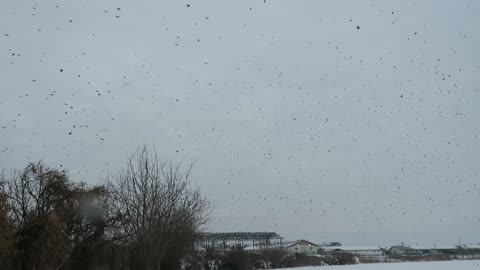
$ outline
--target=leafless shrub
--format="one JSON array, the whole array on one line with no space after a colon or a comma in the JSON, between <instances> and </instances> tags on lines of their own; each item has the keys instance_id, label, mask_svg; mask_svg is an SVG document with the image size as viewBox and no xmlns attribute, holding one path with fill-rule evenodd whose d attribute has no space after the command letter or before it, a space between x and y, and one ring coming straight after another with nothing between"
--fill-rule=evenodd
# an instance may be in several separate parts
<instances>
[{"instance_id":1,"label":"leafless shrub","mask_svg":"<svg viewBox=\"0 0 480 270\"><path fill-rule=\"evenodd\" d=\"M6 269L10 266L9 263L11 262L13 243L13 227L8 215L10 211L10 207L8 204L8 198L6 190L6 183L3 176L4 176L2 171L0 174L0 237L0 269Z\"/></svg>"},{"instance_id":2,"label":"leafless shrub","mask_svg":"<svg viewBox=\"0 0 480 270\"><path fill-rule=\"evenodd\" d=\"M209 208L209 204L206 198L201 195L199 188L193 188L190 183L191 165L183 170L181 165L170 162L161 162L155 150L151 151L144 145L128 157L125 169L113 177L108 184L115 213L119 218L119 229L114 233L124 245L131 247L132 266L136 269L144 269L175 268L184 254L192 249L194 233L206 222Z\"/></svg>"},{"instance_id":3,"label":"leafless shrub","mask_svg":"<svg viewBox=\"0 0 480 270\"><path fill-rule=\"evenodd\" d=\"M75 184L70 181L66 172L47 168L41 163L31 163L22 171L15 172L9 177L3 177L3 192L8 206L7 215L12 229L10 236L14 238L14 254L9 255L18 269L63 269L67 263L78 256L84 250L92 247L103 235L105 229L110 221L104 219L103 209L105 209L103 202L107 191L102 187L87 188L85 184Z\"/></svg>"}]
</instances>

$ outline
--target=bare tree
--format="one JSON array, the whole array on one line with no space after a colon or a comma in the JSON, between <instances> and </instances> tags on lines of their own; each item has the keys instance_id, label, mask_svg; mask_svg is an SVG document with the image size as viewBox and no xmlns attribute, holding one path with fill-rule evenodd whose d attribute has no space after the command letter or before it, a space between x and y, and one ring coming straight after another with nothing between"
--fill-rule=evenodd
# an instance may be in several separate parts
<instances>
[{"instance_id":1,"label":"bare tree","mask_svg":"<svg viewBox=\"0 0 480 270\"><path fill-rule=\"evenodd\" d=\"M151 151L144 145L128 157L125 169L116 175L109 183L113 204L120 218L120 228L119 232L123 237L123 243L131 247L132 268L149 270L173 267L172 261L178 261L193 244L194 233L206 222L210 205L198 188L193 188L190 183L190 176L192 164L183 170L181 164L174 164L170 162L161 162L155 150Z\"/></svg>"},{"instance_id":2,"label":"bare tree","mask_svg":"<svg viewBox=\"0 0 480 270\"><path fill-rule=\"evenodd\" d=\"M108 209L104 202L106 197L106 189L102 187L89 188L84 184L75 184L70 181L66 172L50 169L39 163L31 163L23 171L14 173L6 182L7 187L5 192L9 208L9 218L14 230L12 234L15 239L15 256L18 269L60 269L65 268L66 264L102 238L109 221L105 218L104 209Z\"/></svg>"},{"instance_id":3,"label":"bare tree","mask_svg":"<svg viewBox=\"0 0 480 270\"><path fill-rule=\"evenodd\" d=\"M0 269L7 269L11 266L11 262L13 243L13 227L8 215L10 211L10 207L8 204L8 198L6 190L6 183L4 178L3 170L0 174L0 236Z\"/></svg>"}]
</instances>

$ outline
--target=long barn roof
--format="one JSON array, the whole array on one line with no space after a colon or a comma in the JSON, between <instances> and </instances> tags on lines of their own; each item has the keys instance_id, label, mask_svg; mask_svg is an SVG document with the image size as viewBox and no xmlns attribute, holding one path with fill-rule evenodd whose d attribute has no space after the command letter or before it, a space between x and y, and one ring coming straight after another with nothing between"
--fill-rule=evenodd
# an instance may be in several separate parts
<instances>
[{"instance_id":1,"label":"long barn roof","mask_svg":"<svg viewBox=\"0 0 480 270\"><path fill-rule=\"evenodd\" d=\"M203 233L197 233L195 237L199 240L204 240L215 241L224 240L222 241L229 240L258 240L279 239L283 239L281 236L274 232L230 232L210 233L205 232Z\"/></svg>"}]
</instances>

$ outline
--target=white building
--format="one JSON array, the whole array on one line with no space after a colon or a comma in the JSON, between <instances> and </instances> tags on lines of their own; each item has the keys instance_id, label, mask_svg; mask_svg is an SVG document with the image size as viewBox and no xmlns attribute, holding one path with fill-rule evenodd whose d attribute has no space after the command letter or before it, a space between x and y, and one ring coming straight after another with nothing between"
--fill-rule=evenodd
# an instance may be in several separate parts
<instances>
[{"instance_id":1,"label":"white building","mask_svg":"<svg viewBox=\"0 0 480 270\"><path fill-rule=\"evenodd\" d=\"M318 245L303 239L302 240L298 240L293 242L287 243L286 243L285 247L288 253L293 254L317 254L318 249Z\"/></svg>"},{"instance_id":2,"label":"white building","mask_svg":"<svg viewBox=\"0 0 480 270\"><path fill-rule=\"evenodd\" d=\"M396 246L392 246L388 251L391 255L402 256L415 256L420 255L416 253L416 251L407 246L402 245L398 245Z\"/></svg>"},{"instance_id":3,"label":"white building","mask_svg":"<svg viewBox=\"0 0 480 270\"><path fill-rule=\"evenodd\" d=\"M393 255L402 256L423 256L443 254L451 254L455 253L458 249L458 247L452 245L438 246L440 245L428 246L409 246L399 245L397 246L393 246L389 249L389 253Z\"/></svg>"},{"instance_id":4,"label":"white building","mask_svg":"<svg viewBox=\"0 0 480 270\"><path fill-rule=\"evenodd\" d=\"M376 257L384 255L383 251L378 247L356 246L324 246L326 247L321 247L322 250L327 253L332 252L343 252L351 254L356 256L363 257Z\"/></svg>"},{"instance_id":5,"label":"white building","mask_svg":"<svg viewBox=\"0 0 480 270\"><path fill-rule=\"evenodd\" d=\"M480 244L469 244L465 245L462 245L459 247L465 250L478 251L480 251Z\"/></svg>"}]
</instances>

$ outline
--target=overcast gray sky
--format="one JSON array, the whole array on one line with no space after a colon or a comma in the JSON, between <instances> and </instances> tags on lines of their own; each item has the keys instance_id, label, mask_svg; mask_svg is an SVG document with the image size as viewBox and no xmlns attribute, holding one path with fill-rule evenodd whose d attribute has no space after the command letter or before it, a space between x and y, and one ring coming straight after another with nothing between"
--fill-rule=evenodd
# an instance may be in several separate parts
<instances>
[{"instance_id":1,"label":"overcast gray sky","mask_svg":"<svg viewBox=\"0 0 480 270\"><path fill-rule=\"evenodd\" d=\"M194 179L216 206L208 229L214 231L275 231L288 239L305 238L314 241L339 241L345 244L388 245L403 242L413 244L480 242L480 176L480 52L480 1L291 1L278 0L236 1L122 1L116 0L26 1L2 0L0 6L0 166L7 169L22 168L27 162L41 160L55 168L67 168L73 179L94 184L124 166L126 154L145 142L155 145L163 159L195 163Z\"/></svg>"}]
</instances>

